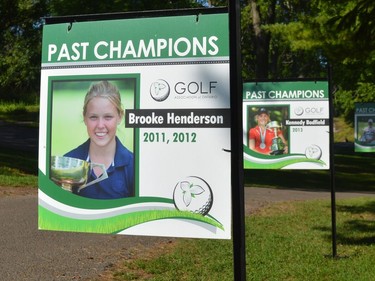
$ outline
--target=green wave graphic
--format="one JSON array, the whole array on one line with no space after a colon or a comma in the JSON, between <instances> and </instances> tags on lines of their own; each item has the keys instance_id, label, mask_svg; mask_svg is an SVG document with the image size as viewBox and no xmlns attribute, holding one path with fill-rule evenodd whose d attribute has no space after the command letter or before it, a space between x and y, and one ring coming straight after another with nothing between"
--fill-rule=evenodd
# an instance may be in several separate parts
<instances>
[{"instance_id":1,"label":"green wave graphic","mask_svg":"<svg viewBox=\"0 0 375 281\"><path fill-rule=\"evenodd\" d=\"M244 153L248 155L252 158L259 160L258 162L254 161L244 161L244 169L281 169L293 164L300 163L315 163L321 166L326 165L324 161L320 160L306 158L304 154L295 154L277 155L273 156L260 154L253 151L244 145L243 148ZM301 158L290 158L290 156L298 156Z\"/></svg>"},{"instance_id":2,"label":"green wave graphic","mask_svg":"<svg viewBox=\"0 0 375 281\"><path fill-rule=\"evenodd\" d=\"M355 146L355 152L375 152L375 144L370 144L364 143L358 140L355 140L354 144Z\"/></svg>"},{"instance_id":3,"label":"green wave graphic","mask_svg":"<svg viewBox=\"0 0 375 281\"><path fill-rule=\"evenodd\" d=\"M244 168L261 169L281 169L293 164L300 163L308 163L308 162L312 163L316 163L322 166L326 164L323 161L319 160L309 159L305 158L307 159L289 159L274 163L267 163L269 164L263 163L255 163L247 161L244 165Z\"/></svg>"},{"instance_id":4,"label":"green wave graphic","mask_svg":"<svg viewBox=\"0 0 375 281\"><path fill-rule=\"evenodd\" d=\"M108 218L91 220L84 220L64 217L50 211L40 206L38 207L39 215L38 222L40 230L51 230L77 232L85 232L107 234L116 234L124 230L134 226L152 221L164 219L180 219L191 220L201 222L218 228L224 230L223 225L211 218L185 211L171 210L152 210L136 212L121 215Z\"/></svg>"}]
</instances>

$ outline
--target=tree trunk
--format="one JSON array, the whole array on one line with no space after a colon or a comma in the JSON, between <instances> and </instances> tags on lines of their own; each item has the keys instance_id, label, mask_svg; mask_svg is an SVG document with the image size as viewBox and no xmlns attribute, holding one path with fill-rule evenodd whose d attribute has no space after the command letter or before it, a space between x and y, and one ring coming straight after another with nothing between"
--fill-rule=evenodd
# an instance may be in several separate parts
<instances>
[{"instance_id":1,"label":"tree trunk","mask_svg":"<svg viewBox=\"0 0 375 281\"><path fill-rule=\"evenodd\" d=\"M267 79L269 72L269 60L270 40L271 36L270 36L269 32L263 30L261 26L262 24L262 16L260 13L259 8L255 0L250 0L252 20L252 23L255 36L255 55L256 53L255 78L258 79ZM263 20L263 22L274 23L275 17L275 2L277 1L272 1L269 6L267 14Z\"/></svg>"}]
</instances>

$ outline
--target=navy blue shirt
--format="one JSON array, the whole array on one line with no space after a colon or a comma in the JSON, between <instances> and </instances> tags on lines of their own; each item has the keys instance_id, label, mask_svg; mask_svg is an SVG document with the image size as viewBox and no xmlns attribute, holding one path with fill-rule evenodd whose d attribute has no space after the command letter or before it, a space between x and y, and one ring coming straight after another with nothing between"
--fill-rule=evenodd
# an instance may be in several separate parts
<instances>
[{"instance_id":1,"label":"navy blue shirt","mask_svg":"<svg viewBox=\"0 0 375 281\"><path fill-rule=\"evenodd\" d=\"M81 196L98 199L114 199L134 196L134 160L133 153L128 150L125 146L123 146L119 139L116 136L116 150L113 164L107 169L108 178L82 189L77 193L76 189L73 192ZM90 138L86 142L64 155L64 156L81 159L86 161L88 157L90 142ZM92 169L87 181L88 183L97 178Z\"/></svg>"}]
</instances>

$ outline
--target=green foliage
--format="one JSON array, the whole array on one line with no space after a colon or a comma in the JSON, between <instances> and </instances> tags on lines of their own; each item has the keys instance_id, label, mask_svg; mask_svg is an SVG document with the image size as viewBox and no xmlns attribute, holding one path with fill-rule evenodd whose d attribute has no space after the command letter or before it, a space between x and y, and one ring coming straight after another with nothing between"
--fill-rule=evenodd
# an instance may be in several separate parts
<instances>
[{"instance_id":1,"label":"green foliage","mask_svg":"<svg viewBox=\"0 0 375 281\"><path fill-rule=\"evenodd\" d=\"M334 101L335 109L335 115L342 115L348 124L353 124L354 118L355 103L364 102L373 102L375 99L375 83L358 83L356 90L347 90L349 91L339 90L335 95Z\"/></svg>"},{"instance_id":2,"label":"green foliage","mask_svg":"<svg viewBox=\"0 0 375 281\"><path fill-rule=\"evenodd\" d=\"M90 0L92 1L84 0L71 1L63 0L51 0L49 6L49 11L52 16L78 15L87 14L110 13L133 11L158 10L169 9L179 9L196 7L200 6L195 1L189 0L160 1L135 0L131 1L111 0L106 1L98 0Z\"/></svg>"},{"instance_id":3,"label":"green foliage","mask_svg":"<svg viewBox=\"0 0 375 281\"><path fill-rule=\"evenodd\" d=\"M344 13L331 18L330 23L337 23L337 29L340 31L346 31L348 39L356 43L357 47L361 47L359 52L358 48L354 55L358 55L362 56L364 52L365 53L374 51L375 44L373 40L367 40L375 37L375 23L373 19L375 18L375 5L374 1L370 0L360 0L358 1L353 1L348 4L349 9L344 12Z\"/></svg>"},{"instance_id":4,"label":"green foliage","mask_svg":"<svg viewBox=\"0 0 375 281\"><path fill-rule=\"evenodd\" d=\"M0 24L0 40L2 48L0 50L0 99L13 100L33 100L38 93L40 78L39 79L40 61L41 31L41 17L45 14L46 8L46 4L44 0L35 1L27 0L16 0L14 1L0 0L1 19Z\"/></svg>"},{"instance_id":5,"label":"green foliage","mask_svg":"<svg viewBox=\"0 0 375 281\"><path fill-rule=\"evenodd\" d=\"M25 101L30 102L34 101L39 94L40 85L40 65L42 34L43 18L50 16L60 16L90 14L136 11L170 9L180 9L196 7L201 7L196 1L191 0L157 1L135 0L111 0L107 1L97 0L79 0L75 1L67 0L0 0L0 9L1 13L0 24L0 100L15 101Z\"/></svg>"},{"instance_id":6,"label":"green foliage","mask_svg":"<svg viewBox=\"0 0 375 281\"><path fill-rule=\"evenodd\" d=\"M346 123L344 119L341 117L335 117L334 120L334 142L349 142L353 143L354 141L354 128L350 124Z\"/></svg>"},{"instance_id":7,"label":"green foliage","mask_svg":"<svg viewBox=\"0 0 375 281\"><path fill-rule=\"evenodd\" d=\"M360 102L373 101L373 80L375 65L375 44L373 39L375 32L374 20L375 2L371 0L345 1L330 0L326 1L315 0L311 1L277 1L277 6L275 0L251 0L247 6L242 9L242 36L243 76L245 80L263 76L255 73L260 70L259 64L268 64L268 70L267 79L327 78L328 72L328 65L332 65L332 76L334 89L338 89L335 96L336 114L344 114L346 120L351 122L352 114L354 110L354 102ZM263 44L260 37L255 36L259 28L270 36L267 44ZM267 48L268 58L260 61L258 48L261 43L262 48ZM254 16L259 16L261 20L256 22ZM254 14L254 9L258 9L259 14Z\"/></svg>"},{"instance_id":8,"label":"green foliage","mask_svg":"<svg viewBox=\"0 0 375 281\"><path fill-rule=\"evenodd\" d=\"M342 112L347 117L353 109L353 103L344 99L351 95L357 101L363 102L370 99L363 96L362 84L373 83L375 64L375 41L370 39L375 36L375 24L373 20L375 11L375 2L371 0L351 0L347 1L331 0L302 0L281 1L271 0L252 0L248 1L240 1L241 13L242 76L244 80L257 78L269 79L326 78L328 62L334 68L332 73L334 87L339 90L336 100L337 112ZM221 0L213 1L176 0L172 1L124 0L79 0L75 1L67 0L0 0L0 42L2 47L0 51L0 100L20 100L34 102L39 93L40 73L41 33L44 17L134 11L173 9L181 9L205 6L224 6L229 2Z\"/></svg>"}]
</instances>

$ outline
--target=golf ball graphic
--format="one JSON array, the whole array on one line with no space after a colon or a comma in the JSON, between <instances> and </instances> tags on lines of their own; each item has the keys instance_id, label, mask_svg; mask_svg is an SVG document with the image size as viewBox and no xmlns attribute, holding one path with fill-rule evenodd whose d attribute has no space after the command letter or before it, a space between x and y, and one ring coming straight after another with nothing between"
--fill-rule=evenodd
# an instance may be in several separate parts
<instances>
[{"instance_id":1,"label":"golf ball graphic","mask_svg":"<svg viewBox=\"0 0 375 281\"><path fill-rule=\"evenodd\" d=\"M302 115L304 111L304 110L301 106L297 106L299 107L295 108L294 113L298 116Z\"/></svg>"},{"instance_id":2,"label":"golf ball graphic","mask_svg":"<svg viewBox=\"0 0 375 281\"><path fill-rule=\"evenodd\" d=\"M166 81L162 79L159 79L157 80L151 84L150 89L150 94L153 99L160 102L166 100L168 97L170 93L170 89L169 85Z\"/></svg>"},{"instance_id":3,"label":"golf ball graphic","mask_svg":"<svg viewBox=\"0 0 375 281\"><path fill-rule=\"evenodd\" d=\"M311 145L307 147L305 151L305 154L308 159L313 159L318 160L320 159L322 155L322 151L320 147L316 145Z\"/></svg>"},{"instance_id":4,"label":"golf ball graphic","mask_svg":"<svg viewBox=\"0 0 375 281\"><path fill-rule=\"evenodd\" d=\"M189 211L193 213L198 213L204 216L209 212L212 206L213 202L213 196L212 191L210 187L206 181L199 177L194 176L190 176L182 180L177 183L174 189L173 196L174 204L176 208L181 211Z\"/></svg>"}]
</instances>

